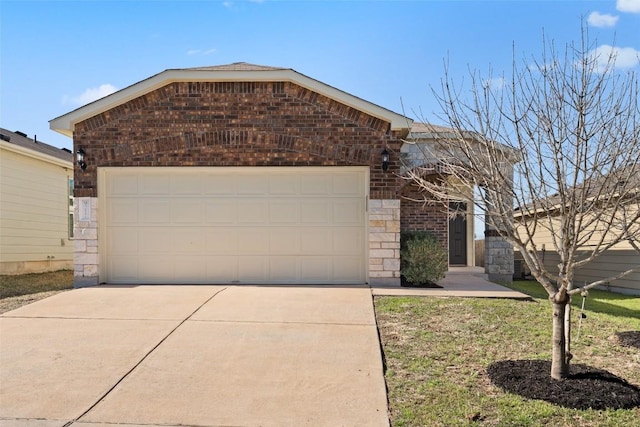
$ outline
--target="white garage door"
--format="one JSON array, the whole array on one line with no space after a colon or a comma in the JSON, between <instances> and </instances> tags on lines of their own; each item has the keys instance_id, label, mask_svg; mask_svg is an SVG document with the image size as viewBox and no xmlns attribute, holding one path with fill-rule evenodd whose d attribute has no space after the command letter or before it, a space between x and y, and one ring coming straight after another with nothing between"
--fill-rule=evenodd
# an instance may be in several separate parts
<instances>
[{"instance_id":1,"label":"white garage door","mask_svg":"<svg viewBox=\"0 0 640 427\"><path fill-rule=\"evenodd\" d=\"M104 168L99 175L104 215L100 221L101 230L100 249L108 283L204 283L339 284L364 283L366 279L366 197L368 185L368 172L366 168Z\"/></svg>"}]
</instances>

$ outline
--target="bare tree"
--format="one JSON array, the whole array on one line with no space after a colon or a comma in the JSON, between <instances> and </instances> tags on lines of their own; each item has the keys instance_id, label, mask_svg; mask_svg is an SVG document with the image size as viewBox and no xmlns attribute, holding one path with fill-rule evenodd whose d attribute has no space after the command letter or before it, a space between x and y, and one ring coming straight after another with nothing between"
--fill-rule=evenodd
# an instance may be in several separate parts
<instances>
[{"instance_id":1,"label":"bare tree","mask_svg":"<svg viewBox=\"0 0 640 427\"><path fill-rule=\"evenodd\" d=\"M434 139L418 144L423 162L406 164L405 176L423 189L426 201L440 203L447 210L452 197L473 204L477 212L484 213L487 228L501 237L521 253L532 274L548 293L553 310L552 378L565 379L569 373L571 333L571 296L622 277L639 268L640 263L634 268L591 283L578 284L573 281L576 270L592 262L609 249L622 246L634 249L640 257L640 118L638 78L633 72L616 70L615 50L605 57L596 55L595 45L583 29L580 42L569 44L560 51L544 37L542 57L518 61L514 55L510 77L484 78L476 71L470 72L470 91L463 93L452 81L446 65L441 91L435 93L443 112L439 117L448 127L427 126ZM534 236L547 232L560 259L557 270L545 267L542 251Z\"/></svg>"}]
</instances>

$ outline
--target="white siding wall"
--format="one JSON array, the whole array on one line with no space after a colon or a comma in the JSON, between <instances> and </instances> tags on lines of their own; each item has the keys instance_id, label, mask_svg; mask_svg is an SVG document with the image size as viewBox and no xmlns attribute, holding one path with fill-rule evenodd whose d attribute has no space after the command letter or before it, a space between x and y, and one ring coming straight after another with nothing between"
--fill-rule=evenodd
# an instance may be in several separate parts
<instances>
[{"instance_id":1,"label":"white siding wall","mask_svg":"<svg viewBox=\"0 0 640 427\"><path fill-rule=\"evenodd\" d=\"M69 240L68 229L69 198L68 181L73 175L73 170L35 158L29 157L3 148L0 152L0 274L10 274L54 270L62 268L72 268L73 252L73 243Z\"/></svg>"}]
</instances>

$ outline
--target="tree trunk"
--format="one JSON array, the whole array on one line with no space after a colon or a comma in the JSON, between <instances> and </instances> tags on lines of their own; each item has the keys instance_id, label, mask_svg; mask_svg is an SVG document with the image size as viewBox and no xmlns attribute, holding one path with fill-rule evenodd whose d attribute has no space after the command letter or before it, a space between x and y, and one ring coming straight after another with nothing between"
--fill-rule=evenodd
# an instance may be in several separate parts
<instances>
[{"instance_id":1,"label":"tree trunk","mask_svg":"<svg viewBox=\"0 0 640 427\"><path fill-rule=\"evenodd\" d=\"M565 314L570 298L564 290L557 293L550 298L553 309L553 323L552 346L552 356L551 377L557 380L561 380L568 377L569 373L569 362L572 356L567 352L565 330Z\"/></svg>"},{"instance_id":2,"label":"tree trunk","mask_svg":"<svg viewBox=\"0 0 640 427\"><path fill-rule=\"evenodd\" d=\"M568 365L573 357L571 351L571 335L572 331L571 324L571 314L572 312L571 299L570 295L568 301L565 306L564 321L565 353L565 357Z\"/></svg>"}]
</instances>

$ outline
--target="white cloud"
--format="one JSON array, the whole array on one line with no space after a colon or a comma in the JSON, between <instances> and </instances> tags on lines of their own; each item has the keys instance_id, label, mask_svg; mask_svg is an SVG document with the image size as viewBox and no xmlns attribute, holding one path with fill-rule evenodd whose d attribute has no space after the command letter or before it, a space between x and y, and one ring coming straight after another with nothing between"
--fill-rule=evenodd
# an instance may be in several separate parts
<instances>
[{"instance_id":1,"label":"white cloud","mask_svg":"<svg viewBox=\"0 0 640 427\"><path fill-rule=\"evenodd\" d=\"M504 77L497 77L499 78L494 78L486 80L483 81L483 85L485 88L489 88L492 90L500 90L504 88L506 84L506 81Z\"/></svg>"},{"instance_id":2,"label":"white cloud","mask_svg":"<svg viewBox=\"0 0 640 427\"><path fill-rule=\"evenodd\" d=\"M630 47L622 48L615 47L608 45L601 45L590 53L596 58L598 64L597 71L603 71L607 65L610 56L614 56L614 65L616 69L630 69L640 64L640 51Z\"/></svg>"},{"instance_id":3,"label":"white cloud","mask_svg":"<svg viewBox=\"0 0 640 427\"><path fill-rule=\"evenodd\" d=\"M186 54L190 56L197 55L203 56L212 54L216 52L216 49L212 48L214 49L201 50L203 49L191 49L186 52Z\"/></svg>"},{"instance_id":4,"label":"white cloud","mask_svg":"<svg viewBox=\"0 0 640 427\"><path fill-rule=\"evenodd\" d=\"M636 13L640 13L640 0L617 0L616 5L616 9L622 12Z\"/></svg>"},{"instance_id":5,"label":"white cloud","mask_svg":"<svg viewBox=\"0 0 640 427\"><path fill-rule=\"evenodd\" d=\"M86 89L83 93L77 96L71 96L65 95L63 98L63 104L72 104L80 106L87 104L111 94L119 90L114 86L110 84L102 84L101 86Z\"/></svg>"},{"instance_id":6,"label":"white cloud","mask_svg":"<svg viewBox=\"0 0 640 427\"><path fill-rule=\"evenodd\" d=\"M615 26L619 18L620 17L607 14L600 14L599 12L595 11L588 16L588 24L595 27L599 27L603 28Z\"/></svg>"}]
</instances>

